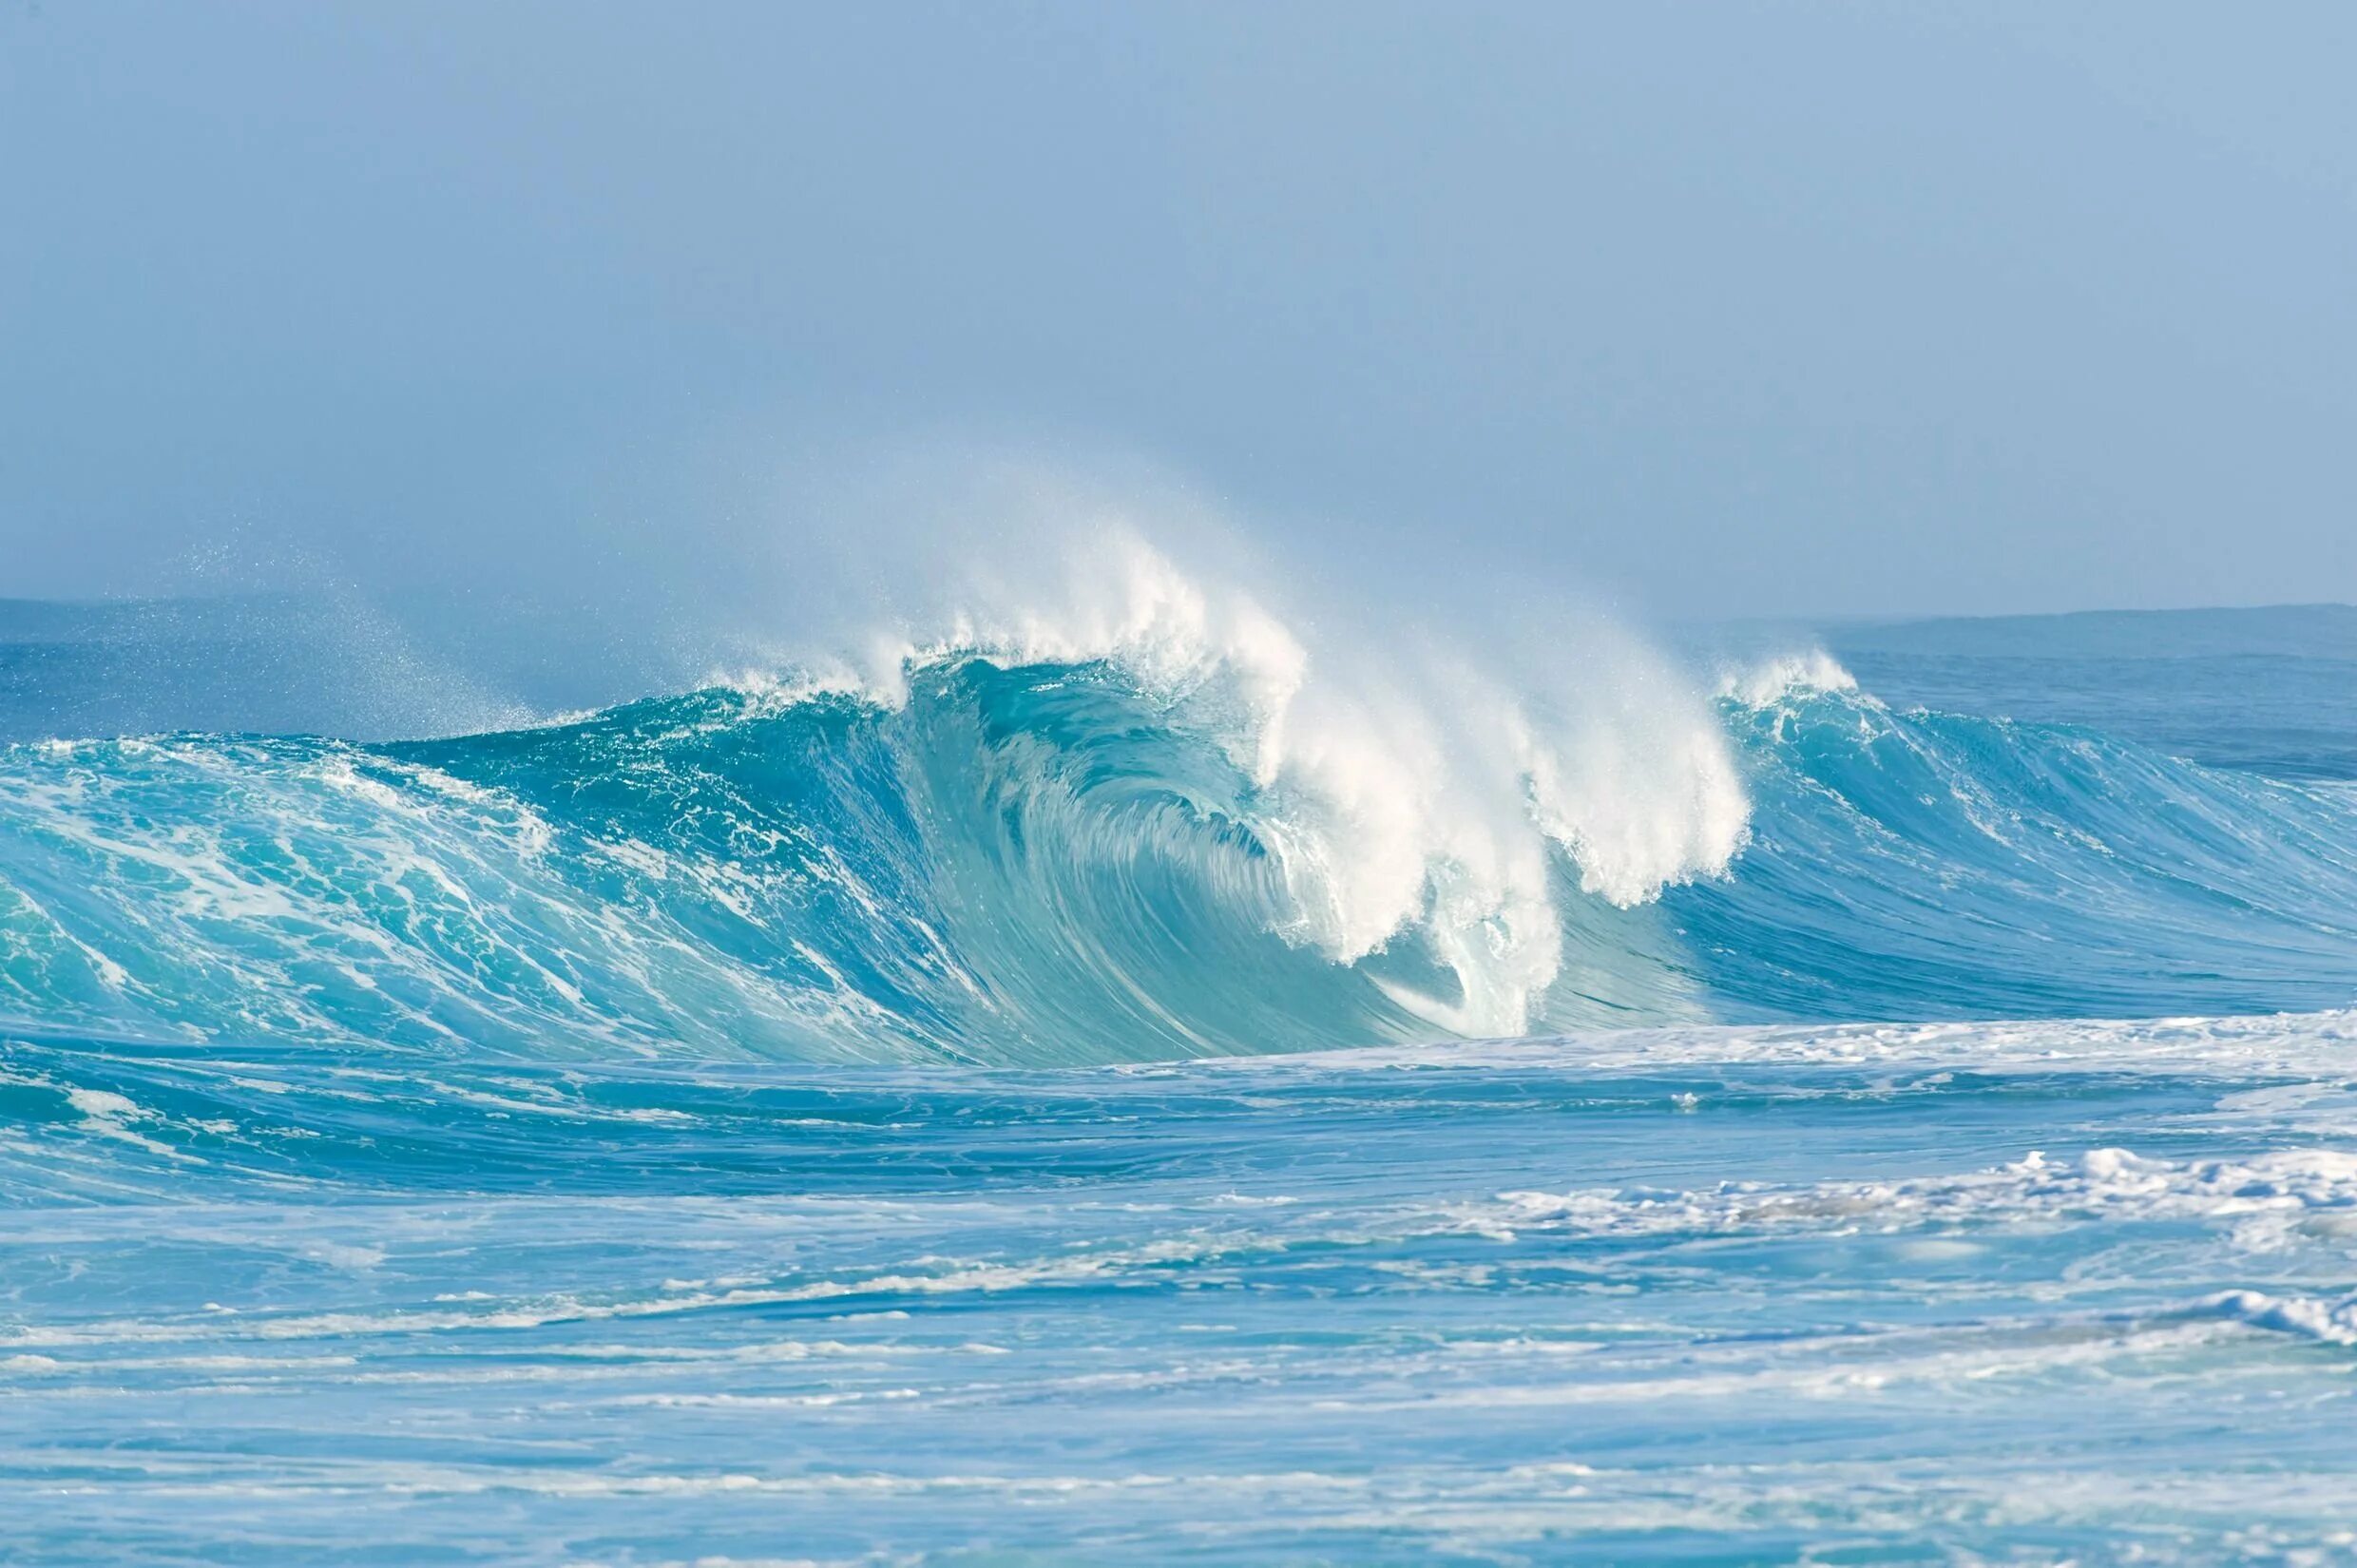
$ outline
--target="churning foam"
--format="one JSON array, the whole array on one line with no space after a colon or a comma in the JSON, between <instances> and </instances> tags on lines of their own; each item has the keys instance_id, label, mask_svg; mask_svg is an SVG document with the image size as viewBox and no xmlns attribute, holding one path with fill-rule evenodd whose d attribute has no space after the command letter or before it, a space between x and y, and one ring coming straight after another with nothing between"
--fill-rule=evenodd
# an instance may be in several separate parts
<instances>
[{"instance_id":1,"label":"churning foam","mask_svg":"<svg viewBox=\"0 0 2357 1568\"><path fill-rule=\"evenodd\" d=\"M1280 867L1289 907L1277 933L1342 964L1363 960L1414 927L1457 977L1462 995L1449 1001L1386 985L1399 1003L1453 1034L1518 1033L1562 965L1562 926L1553 896L1558 853L1568 858L1583 891L1624 907L1650 900L1671 884L1723 873L1746 838L1750 806L1725 735L1700 695L1664 660L1621 631L1593 620L1549 630L1551 657L1503 669L1393 629L1316 626L1278 614L1248 586L1183 569L1122 518L1097 516L1058 562L1019 583L977 582L935 635L874 635L815 669L810 689L858 689L888 704L905 700L913 671L968 657L1011 665L1104 662L1121 670L1180 724L1207 733L1254 784L1252 827Z\"/></svg>"}]
</instances>

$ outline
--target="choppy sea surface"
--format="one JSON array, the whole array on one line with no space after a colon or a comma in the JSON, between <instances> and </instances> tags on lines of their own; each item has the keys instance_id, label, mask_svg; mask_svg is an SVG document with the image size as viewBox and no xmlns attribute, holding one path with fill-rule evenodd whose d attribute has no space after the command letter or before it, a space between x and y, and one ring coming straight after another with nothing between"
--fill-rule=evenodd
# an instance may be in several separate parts
<instances>
[{"instance_id":1,"label":"choppy sea surface","mask_svg":"<svg viewBox=\"0 0 2357 1568\"><path fill-rule=\"evenodd\" d=\"M338 664L252 606L0 606L0 1556L23 1563L2357 1562L2357 611L2327 608L1754 630L1667 651L1583 642L1537 673L1350 652L1146 559L1087 612L965 624L857 670L809 667L554 714L528 697L490 727L401 721L403 691L459 687L377 641Z\"/></svg>"}]
</instances>

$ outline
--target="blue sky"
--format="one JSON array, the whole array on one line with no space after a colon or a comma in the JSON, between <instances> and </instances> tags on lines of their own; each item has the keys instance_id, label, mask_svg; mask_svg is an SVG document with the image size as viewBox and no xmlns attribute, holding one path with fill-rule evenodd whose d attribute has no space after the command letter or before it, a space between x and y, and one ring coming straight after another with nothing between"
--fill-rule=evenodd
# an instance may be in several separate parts
<instances>
[{"instance_id":1,"label":"blue sky","mask_svg":"<svg viewBox=\"0 0 2357 1568\"><path fill-rule=\"evenodd\" d=\"M7 0L0 37L0 594L84 594L201 586L220 561L303 562L350 581L446 586L543 578L596 593L599 577L822 526L760 473L807 473L958 442L1155 464L1331 570L1421 575L1474 564L1677 615L1895 613L2357 599L2357 10L2332 6L1434 5L123 4Z\"/></svg>"}]
</instances>

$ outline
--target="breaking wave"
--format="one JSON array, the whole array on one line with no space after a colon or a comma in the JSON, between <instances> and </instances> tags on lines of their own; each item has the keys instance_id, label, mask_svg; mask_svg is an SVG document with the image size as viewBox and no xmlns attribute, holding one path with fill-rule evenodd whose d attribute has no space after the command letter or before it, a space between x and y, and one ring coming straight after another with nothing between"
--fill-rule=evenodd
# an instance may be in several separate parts
<instances>
[{"instance_id":1,"label":"breaking wave","mask_svg":"<svg viewBox=\"0 0 2357 1568\"><path fill-rule=\"evenodd\" d=\"M984 595L926 636L879 636L845 656L513 731L396 743L196 735L22 744L0 751L0 1015L42 1027L168 1040L294 1038L327 1046L1047 1063L1274 1051L1643 1022L2242 1011L2348 1002L2357 806L2346 790L2211 771L2085 732L1888 709L1820 652L1755 662L1710 683L1621 634L1582 622L1519 661L1466 653L1480 641L1374 629L1339 637L1118 538L1017 593Z\"/></svg>"}]
</instances>

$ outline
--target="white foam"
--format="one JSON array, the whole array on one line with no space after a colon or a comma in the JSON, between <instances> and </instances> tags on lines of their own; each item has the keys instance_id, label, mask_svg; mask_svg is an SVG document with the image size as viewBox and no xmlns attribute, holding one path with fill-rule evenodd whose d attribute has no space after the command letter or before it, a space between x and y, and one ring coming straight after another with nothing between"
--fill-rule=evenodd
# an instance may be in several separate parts
<instances>
[{"instance_id":1,"label":"white foam","mask_svg":"<svg viewBox=\"0 0 2357 1568\"><path fill-rule=\"evenodd\" d=\"M2218 1315L2237 1319L2254 1327L2300 1335L2335 1345L2357 1345L2357 1293L2332 1300L2309 1297L2274 1295L2252 1289L2224 1292L2204 1305Z\"/></svg>"},{"instance_id":2,"label":"white foam","mask_svg":"<svg viewBox=\"0 0 2357 1568\"><path fill-rule=\"evenodd\" d=\"M1400 627L1319 625L1272 610L1262 585L1184 569L1119 507L1066 498L1083 515L1048 520L1074 540L1056 562L1013 583L981 574L933 634L873 634L807 666L814 674L756 687L766 701L851 693L884 704L903 703L917 671L972 657L1010 665L1105 663L1118 667L1181 721L1205 727L1256 788L1253 827L1280 868L1289 908L1272 922L1278 933L1345 965L1368 958L1414 927L1456 975L1462 995L1449 1001L1388 986L1402 1004L1454 1034L1518 1032L1561 966L1562 921L1551 895L1553 851L1568 855L1585 892L1627 908L1674 884L1724 872L1745 842L1750 806L1727 740L1697 690L1633 637L1598 620L1553 629L1546 659L1504 672L1418 641Z\"/></svg>"},{"instance_id":3,"label":"white foam","mask_svg":"<svg viewBox=\"0 0 2357 1568\"><path fill-rule=\"evenodd\" d=\"M1720 673L1717 695L1750 708L1762 709L1794 698L1821 693L1852 692L1858 688L1854 677L1832 657L1819 648L1785 652L1753 660L1746 664L1725 666Z\"/></svg>"},{"instance_id":4,"label":"white foam","mask_svg":"<svg viewBox=\"0 0 2357 1568\"><path fill-rule=\"evenodd\" d=\"M1271 1075L1349 1069L1538 1067L1582 1071L1657 1069L1665 1066L1846 1066L1862 1069L1964 1069L1989 1074L2073 1070L2168 1074L2213 1071L2309 1081L2323 1074L2346 1074L2357 1056L2357 1010L2310 1013L2129 1020L1955 1021L1939 1023L1668 1026L1517 1040L1354 1048L1347 1051L1240 1058L1193 1064L1189 1071ZM1119 1070L1149 1073L1170 1069L1146 1064Z\"/></svg>"},{"instance_id":5,"label":"white foam","mask_svg":"<svg viewBox=\"0 0 2357 1568\"><path fill-rule=\"evenodd\" d=\"M1556 1194L1516 1190L1457 1212L1460 1225L1473 1233L1508 1238L1522 1230L1571 1231L1585 1234L1628 1235L1835 1228L1883 1233L1959 1226L2179 1220L2224 1227L2233 1245L2255 1252L2289 1246L2323 1216L2357 1215L2357 1156L2330 1149L2282 1149L2242 1159L2171 1161L2107 1147L2089 1150L2075 1160L2056 1160L2034 1149L2013 1163L1976 1172L1892 1180L1828 1182L1798 1186L1733 1182L1703 1190L1657 1192L1599 1189ZM2343 1305L2346 1326L2357 1332L2357 1307Z\"/></svg>"}]
</instances>

